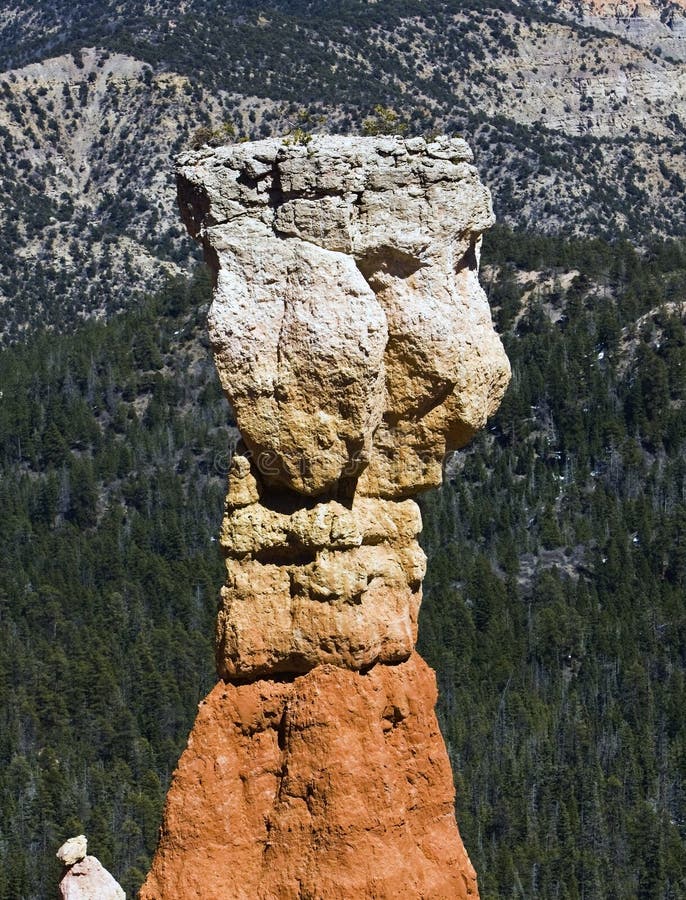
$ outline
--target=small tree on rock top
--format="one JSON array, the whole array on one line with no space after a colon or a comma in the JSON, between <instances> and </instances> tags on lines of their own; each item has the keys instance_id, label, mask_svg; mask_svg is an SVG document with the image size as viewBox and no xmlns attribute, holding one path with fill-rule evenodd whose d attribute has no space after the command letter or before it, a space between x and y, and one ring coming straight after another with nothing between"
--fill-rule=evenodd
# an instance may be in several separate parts
<instances>
[{"instance_id":1,"label":"small tree on rock top","mask_svg":"<svg viewBox=\"0 0 686 900\"><path fill-rule=\"evenodd\" d=\"M370 136L383 135L403 135L407 132L408 128L407 124L396 111L389 107L378 104L374 108L373 114L365 119L362 124L363 134Z\"/></svg>"}]
</instances>

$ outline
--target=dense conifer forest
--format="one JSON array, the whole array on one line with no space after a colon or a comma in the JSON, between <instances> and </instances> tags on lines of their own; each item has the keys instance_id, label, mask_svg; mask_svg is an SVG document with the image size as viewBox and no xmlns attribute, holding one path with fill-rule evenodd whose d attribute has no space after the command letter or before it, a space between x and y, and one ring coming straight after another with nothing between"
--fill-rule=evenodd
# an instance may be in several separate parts
<instances>
[{"instance_id":1,"label":"dense conifer forest","mask_svg":"<svg viewBox=\"0 0 686 900\"><path fill-rule=\"evenodd\" d=\"M686 423L685 243L657 242L639 252L627 243L542 237L498 228L486 238L482 275L513 366L513 382L500 412L470 448L447 461L445 486L422 499L429 566L420 626L420 649L439 674L439 716L455 772L459 822L486 900L501 898L678 900L686 896ZM210 639L222 567L215 542L235 428L219 389L203 333L210 285L202 268L188 283L179 279L106 324L86 322L70 335L39 333L0 354L0 900L40 900L53 895L59 869L53 853L62 839L84 830L96 854L133 897L154 851L164 793L200 700L214 680Z\"/></svg>"}]
</instances>

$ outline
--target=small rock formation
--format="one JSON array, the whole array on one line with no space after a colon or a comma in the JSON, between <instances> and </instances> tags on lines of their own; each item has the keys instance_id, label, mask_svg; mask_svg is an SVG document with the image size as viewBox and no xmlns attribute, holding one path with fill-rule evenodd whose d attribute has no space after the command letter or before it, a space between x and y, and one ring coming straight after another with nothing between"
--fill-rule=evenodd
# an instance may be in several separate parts
<instances>
[{"instance_id":1,"label":"small rock formation","mask_svg":"<svg viewBox=\"0 0 686 900\"><path fill-rule=\"evenodd\" d=\"M113 877L94 856L87 856L87 839L83 834L66 841L57 851L56 856L66 867L59 884L59 895L62 900L125 900L125 893Z\"/></svg>"},{"instance_id":2,"label":"small rock formation","mask_svg":"<svg viewBox=\"0 0 686 900\"><path fill-rule=\"evenodd\" d=\"M65 866L70 866L84 858L87 854L87 837L82 834L70 839L61 845L56 854L57 859L61 861Z\"/></svg>"},{"instance_id":3,"label":"small rock formation","mask_svg":"<svg viewBox=\"0 0 686 900\"><path fill-rule=\"evenodd\" d=\"M457 832L450 766L434 714L436 678L414 651L425 559L417 541L422 519L411 495L440 483L445 452L464 446L497 407L509 380L509 367L477 277L481 233L493 223L490 195L478 180L467 144L459 139L323 137L301 146L274 139L183 154L179 162L179 201L188 230L201 241L217 279L209 324L217 368L245 442L232 461L221 541L228 571L217 620L216 649L220 682L203 703L168 795L160 843L140 900L328 900L408 897L442 900L477 897L476 876Z\"/></svg>"}]
</instances>

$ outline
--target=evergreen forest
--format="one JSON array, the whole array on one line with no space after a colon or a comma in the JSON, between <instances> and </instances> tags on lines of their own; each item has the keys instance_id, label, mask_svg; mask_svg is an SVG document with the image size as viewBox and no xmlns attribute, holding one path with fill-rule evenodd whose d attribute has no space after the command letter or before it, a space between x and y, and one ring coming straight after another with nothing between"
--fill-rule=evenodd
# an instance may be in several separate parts
<instances>
[{"instance_id":1,"label":"evergreen forest","mask_svg":"<svg viewBox=\"0 0 686 900\"><path fill-rule=\"evenodd\" d=\"M420 625L420 650L438 673L440 721L456 776L458 820L485 899L518 898L549 900L679 900L686 897L686 663L686 242L659 240L639 250L626 242L541 236L497 227L486 237L481 274L512 363L513 381L500 411L471 447L447 460L444 487L422 497L423 541L429 561ZM53 852L65 838L84 831L91 849L133 898L154 851L164 795L199 702L214 681L211 640L222 567L216 541L235 427L218 385L204 334L210 279L201 267L189 280L177 279L106 322L85 322L66 335L38 331L0 354L0 900L41 900L53 896L60 871Z\"/></svg>"}]
</instances>

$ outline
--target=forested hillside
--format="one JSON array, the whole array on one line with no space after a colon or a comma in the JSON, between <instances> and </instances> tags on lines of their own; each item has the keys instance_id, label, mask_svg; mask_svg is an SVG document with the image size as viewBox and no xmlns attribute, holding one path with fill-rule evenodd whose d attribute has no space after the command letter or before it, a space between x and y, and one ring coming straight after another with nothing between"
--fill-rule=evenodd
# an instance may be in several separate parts
<instances>
[{"instance_id":1,"label":"forested hillside","mask_svg":"<svg viewBox=\"0 0 686 900\"><path fill-rule=\"evenodd\" d=\"M66 835L84 830L100 860L119 874L129 896L142 879L155 843L167 782L183 746L199 700L214 682L211 648L216 597L223 570L215 548L231 434L225 405L202 338L208 286L203 272L190 286L176 284L137 311L107 325L89 324L71 338L40 337L26 347L0 355L0 648L0 896L5 900L52 897L60 870L53 853Z\"/></svg>"},{"instance_id":2,"label":"forested hillside","mask_svg":"<svg viewBox=\"0 0 686 900\"><path fill-rule=\"evenodd\" d=\"M459 822L486 900L504 897L669 900L686 897L686 606L686 330L686 245L657 241L640 256L628 243L547 238L497 229L486 240L483 276L515 373L502 410L473 447L448 461L445 487L423 498L428 573L419 644L440 677L440 719L457 778ZM164 792L194 716L195 705L213 681L212 624L222 569L215 543L234 431L203 338L209 285L202 269L189 284L178 280L107 325L87 322L71 336L38 335L0 357L0 899L39 900L52 895L58 872L53 850L66 837L85 830L95 852L133 896L153 852Z\"/></svg>"},{"instance_id":3,"label":"forested hillside","mask_svg":"<svg viewBox=\"0 0 686 900\"><path fill-rule=\"evenodd\" d=\"M641 261L630 246L524 240L501 231L490 240L488 258L498 274L490 292L513 366L513 385L489 432L451 466L443 490L426 497L424 542L430 556L419 646L439 672L441 719L458 783L458 819L478 870L483 898L686 898L686 682L686 415L685 245L655 245Z\"/></svg>"}]
</instances>

